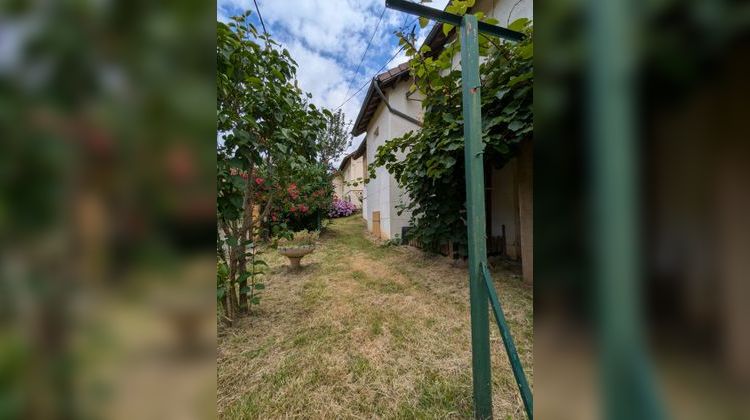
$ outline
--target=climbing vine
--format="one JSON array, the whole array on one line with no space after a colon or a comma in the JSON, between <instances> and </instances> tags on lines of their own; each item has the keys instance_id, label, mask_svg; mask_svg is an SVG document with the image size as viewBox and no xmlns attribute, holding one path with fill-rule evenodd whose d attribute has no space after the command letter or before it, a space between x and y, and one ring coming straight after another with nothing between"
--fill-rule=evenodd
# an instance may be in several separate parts
<instances>
[{"instance_id":1,"label":"climbing vine","mask_svg":"<svg viewBox=\"0 0 750 420\"><path fill-rule=\"evenodd\" d=\"M440 51L433 51L426 44L417 49L411 37L403 33L396 33L410 60L410 70L415 82L409 89L423 98L424 119L422 128L388 141L377 150L374 162L370 166L370 177L375 178L374 168L384 166L410 197L410 201L398 210L411 212L410 237L433 249L448 241L459 244L460 249L465 249L466 241L463 117L462 108L461 71L454 59L460 52L460 42L457 35ZM527 19L518 19L510 24L508 28L528 34L524 41L517 43L505 42L481 35L479 39L479 51L484 60L480 66L482 117L482 138L485 145L485 165L500 168L518 153L519 143L530 140L533 132L533 47L531 22ZM445 10L463 15L474 1L455 1ZM497 20L485 17L480 11L476 18L495 25ZM451 25L443 24L442 31L449 36L455 31ZM419 21L423 28L427 22Z\"/></svg>"}]
</instances>

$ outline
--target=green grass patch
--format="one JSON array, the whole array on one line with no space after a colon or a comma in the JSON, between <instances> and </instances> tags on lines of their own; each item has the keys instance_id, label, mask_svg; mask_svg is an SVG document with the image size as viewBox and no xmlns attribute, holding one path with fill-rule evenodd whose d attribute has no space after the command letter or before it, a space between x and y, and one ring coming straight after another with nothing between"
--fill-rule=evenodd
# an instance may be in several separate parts
<instances>
[{"instance_id":1,"label":"green grass patch","mask_svg":"<svg viewBox=\"0 0 750 420\"><path fill-rule=\"evenodd\" d=\"M263 343L259 347L242 352L241 355L248 359L253 359L265 356L271 348L273 344L273 339L268 339Z\"/></svg>"},{"instance_id":2,"label":"green grass patch","mask_svg":"<svg viewBox=\"0 0 750 420\"><path fill-rule=\"evenodd\" d=\"M415 401L406 401L399 406L395 413L394 418L401 419L411 419L454 418L470 418L473 412L472 405L472 398L471 379L468 375L458 376L447 376L430 370L417 384L417 393Z\"/></svg>"},{"instance_id":3,"label":"green grass patch","mask_svg":"<svg viewBox=\"0 0 750 420\"><path fill-rule=\"evenodd\" d=\"M365 287L374 291L388 294L404 292L407 288L403 285L391 279L382 277L374 278L363 272L358 270L352 272L352 278Z\"/></svg>"},{"instance_id":4,"label":"green grass patch","mask_svg":"<svg viewBox=\"0 0 750 420\"><path fill-rule=\"evenodd\" d=\"M331 324L323 324L301 330L292 338L292 347L299 348L310 347L316 345L329 343L334 340L335 340L338 335Z\"/></svg>"},{"instance_id":5,"label":"green grass patch","mask_svg":"<svg viewBox=\"0 0 750 420\"><path fill-rule=\"evenodd\" d=\"M370 315L369 320L369 329L371 336L378 336L382 334L383 330L384 317L380 312L375 312Z\"/></svg>"},{"instance_id":6,"label":"green grass patch","mask_svg":"<svg viewBox=\"0 0 750 420\"><path fill-rule=\"evenodd\" d=\"M388 328L396 344L401 345L414 340L415 335L419 333L414 320L409 318L409 319L402 317L393 317L389 319Z\"/></svg>"},{"instance_id":7,"label":"green grass patch","mask_svg":"<svg viewBox=\"0 0 750 420\"><path fill-rule=\"evenodd\" d=\"M371 371L372 367L369 360L363 356L358 354L350 355L348 366L348 370L353 376L355 380L363 378Z\"/></svg>"},{"instance_id":8,"label":"green grass patch","mask_svg":"<svg viewBox=\"0 0 750 420\"><path fill-rule=\"evenodd\" d=\"M318 306L322 301L327 300L326 285L322 279L317 278L305 283L302 287L301 294L303 307L310 309Z\"/></svg>"}]
</instances>

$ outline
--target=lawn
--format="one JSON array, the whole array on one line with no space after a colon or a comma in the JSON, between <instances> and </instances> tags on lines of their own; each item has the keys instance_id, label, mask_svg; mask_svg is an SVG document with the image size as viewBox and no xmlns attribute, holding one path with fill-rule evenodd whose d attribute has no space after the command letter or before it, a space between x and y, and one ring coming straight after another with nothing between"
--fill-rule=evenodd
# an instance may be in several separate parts
<instances>
[{"instance_id":1,"label":"lawn","mask_svg":"<svg viewBox=\"0 0 750 420\"><path fill-rule=\"evenodd\" d=\"M303 259L303 269L297 273L288 271L286 259L269 249L264 256L270 267L261 303L251 316L222 331L218 343L218 412L222 418L467 418L472 417L471 358L467 277L466 268L454 267L447 258L426 253L411 247L381 246L368 237L360 215L333 220L321 238L316 251ZM522 284L517 275L499 268L492 274L529 381L533 386L532 355L533 308L531 288ZM491 325L494 412L497 418L524 418L525 414L494 320Z\"/></svg>"}]
</instances>

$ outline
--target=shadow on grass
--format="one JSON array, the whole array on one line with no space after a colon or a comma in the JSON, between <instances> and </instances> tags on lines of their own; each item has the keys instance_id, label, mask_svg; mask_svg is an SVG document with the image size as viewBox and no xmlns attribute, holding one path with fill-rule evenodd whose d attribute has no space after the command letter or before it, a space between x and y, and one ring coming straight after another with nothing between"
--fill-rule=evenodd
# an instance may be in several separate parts
<instances>
[{"instance_id":1,"label":"shadow on grass","mask_svg":"<svg viewBox=\"0 0 750 420\"><path fill-rule=\"evenodd\" d=\"M316 272L320 270L322 266L320 262L305 263L303 261L300 267L296 269L293 268L287 264L279 267L278 272L279 274L296 275L305 274L310 274Z\"/></svg>"}]
</instances>

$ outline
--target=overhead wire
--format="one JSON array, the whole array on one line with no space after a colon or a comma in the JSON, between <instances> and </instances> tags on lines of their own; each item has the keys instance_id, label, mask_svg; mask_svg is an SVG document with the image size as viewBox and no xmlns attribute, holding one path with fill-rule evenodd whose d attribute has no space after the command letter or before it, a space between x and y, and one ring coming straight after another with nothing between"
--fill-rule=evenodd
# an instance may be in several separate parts
<instances>
[{"instance_id":1,"label":"overhead wire","mask_svg":"<svg viewBox=\"0 0 750 420\"><path fill-rule=\"evenodd\" d=\"M366 87L371 82L371 77L355 91L352 95L347 97L335 110L340 109ZM373 77L378 75L391 61L393 61L404 48L404 46L401 46L388 61L385 62L375 73ZM408 16L404 19L404 23L401 28L402 32L406 31L408 27L412 26L418 18L414 17L412 20L407 23ZM364 58L365 54L364 54L359 64L355 73L355 77L362 62ZM348 95L351 86L351 82L347 91ZM368 43L368 46L365 52L366 53L369 48L370 43ZM375 31L373 35L377 32L377 26ZM381 20L383 15L381 14ZM370 40L372 42L372 36Z\"/></svg>"},{"instance_id":2,"label":"overhead wire","mask_svg":"<svg viewBox=\"0 0 750 420\"><path fill-rule=\"evenodd\" d=\"M256 0L253 0L256 10L256 11L258 14L260 22L262 26L263 30L266 35L268 35L268 32L264 23L261 12L260 11Z\"/></svg>"},{"instance_id":3,"label":"overhead wire","mask_svg":"<svg viewBox=\"0 0 750 420\"><path fill-rule=\"evenodd\" d=\"M339 109L358 94L365 87L370 83L371 79L368 79L364 84L359 87L357 91L356 91L343 102L343 103L334 109L338 110ZM391 61L397 57L400 52L405 48L401 46L392 57L375 72L375 76L381 72Z\"/></svg>"},{"instance_id":4,"label":"overhead wire","mask_svg":"<svg viewBox=\"0 0 750 420\"><path fill-rule=\"evenodd\" d=\"M369 49L373 39L376 34L386 10L386 7L384 7L381 13L375 28L362 55L352 80L356 79L358 75L359 70ZM347 90L346 97L351 89L351 80L348 86Z\"/></svg>"}]
</instances>

